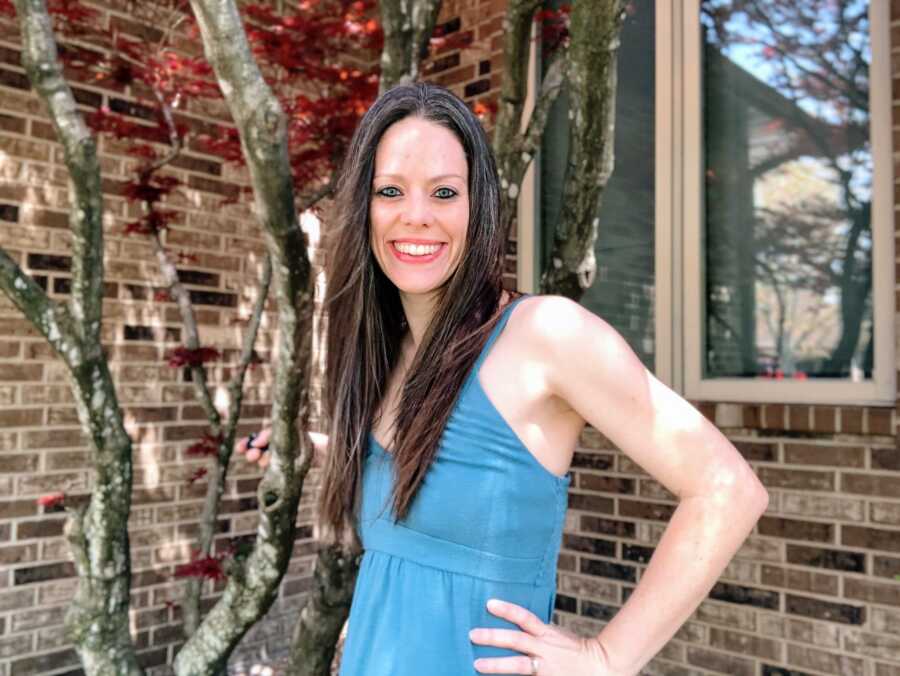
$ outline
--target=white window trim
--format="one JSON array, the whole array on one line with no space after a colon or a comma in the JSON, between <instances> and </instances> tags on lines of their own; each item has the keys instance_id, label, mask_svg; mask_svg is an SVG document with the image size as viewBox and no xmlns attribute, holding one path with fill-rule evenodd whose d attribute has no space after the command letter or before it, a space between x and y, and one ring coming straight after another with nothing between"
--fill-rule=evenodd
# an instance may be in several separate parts
<instances>
[{"instance_id":1,"label":"white window trim","mask_svg":"<svg viewBox=\"0 0 900 676\"><path fill-rule=\"evenodd\" d=\"M806 381L727 378L705 379L701 375L703 315L702 298L702 231L704 182L702 121L700 0L685 0L681 34L683 38L681 93L684 127L682 149L675 149L675 157L680 157L683 201L683 241L682 262L684 297L684 370L685 394L692 400L840 404L894 404L896 398L893 325L894 321L894 295L893 170L891 120L890 36L889 3L876 0L870 3L872 57L870 97L872 142L874 167L872 217L873 255L873 303L875 346L873 380L865 382L818 378Z\"/></svg>"}]
</instances>

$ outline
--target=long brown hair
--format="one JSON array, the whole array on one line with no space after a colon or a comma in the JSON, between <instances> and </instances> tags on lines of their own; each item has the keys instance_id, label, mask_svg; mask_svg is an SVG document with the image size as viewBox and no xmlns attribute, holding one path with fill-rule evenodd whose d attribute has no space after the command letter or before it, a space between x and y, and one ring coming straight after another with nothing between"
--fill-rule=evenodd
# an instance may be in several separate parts
<instances>
[{"instance_id":1,"label":"long brown hair","mask_svg":"<svg viewBox=\"0 0 900 676\"><path fill-rule=\"evenodd\" d=\"M436 454L439 441L462 386L499 315L505 233L501 232L499 183L495 162L486 136L477 118L461 100L444 88L424 83L397 86L384 93L362 118L349 147L337 191L336 228L329 235L325 308L327 314L325 396L326 412L330 416L328 451L320 497L320 520L336 536L352 523L362 477L363 459L375 413L386 391L389 375L399 359L406 322L398 291L383 273L371 251L369 212L376 148L388 126L414 115L452 130L465 151L468 167L469 219L465 248L457 269L441 289L434 314L406 375L391 443L394 463L393 512L396 519L404 518Z\"/></svg>"}]
</instances>

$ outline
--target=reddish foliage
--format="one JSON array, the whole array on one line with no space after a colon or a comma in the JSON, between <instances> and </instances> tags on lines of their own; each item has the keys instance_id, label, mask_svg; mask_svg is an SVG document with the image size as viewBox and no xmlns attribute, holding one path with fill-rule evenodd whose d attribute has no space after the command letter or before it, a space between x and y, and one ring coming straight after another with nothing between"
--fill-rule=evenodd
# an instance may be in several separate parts
<instances>
[{"instance_id":1,"label":"reddish foliage","mask_svg":"<svg viewBox=\"0 0 900 676\"><path fill-rule=\"evenodd\" d=\"M159 176L154 174L150 175L142 174L135 180L127 182L123 189L123 195L130 200L146 202L151 204L158 201L164 196L170 193L181 184L180 180L171 176Z\"/></svg>"},{"instance_id":2,"label":"reddish foliage","mask_svg":"<svg viewBox=\"0 0 900 676\"><path fill-rule=\"evenodd\" d=\"M46 508L50 508L58 505L64 502L66 495L62 492L55 492L53 493L47 494L40 496L37 500L37 504Z\"/></svg>"},{"instance_id":3,"label":"reddish foliage","mask_svg":"<svg viewBox=\"0 0 900 676\"><path fill-rule=\"evenodd\" d=\"M222 439L221 436L216 437L206 433L201 440L188 447L183 453L187 456L198 456L202 457L211 456L217 456Z\"/></svg>"},{"instance_id":4,"label":"reddish foliage","mask_svg":"<svg viewBox=\"0 0 900 676\"><path fill-rule=\"evenodd\" d=\"M561 45L567 44L569 37L569 27L571 11L571 5L565 4L556 9L541 9L535 13L534 20L540 24L542 41L545 47L552 50Z\"/></svg>"},{"instance_id":5,"label":"reddish foliage","mask_svg":"<svg viewBox=\"0 0 900 676\"><path fill-rule=\"evenodd\" d=\"M208 474L208 469L202 467L197 469L188 477L187 481L190 486L195 482L201 479Z\"/></svg>"},{"instance_id":6,"label":"reddish foliage","mask_svg":"<svg viewBox=\"0 0 900 676\"><path fill-rule=\"evenodd\" d=\"M134 234L149 235L160 231L166 229L173 220L178 217L178 212L153 209L147 214L138 220L127 223L123 230L123 234Z\"/></svg>"},{"instance_id":7,"label":"reddish foliage","mask_svg":"<svg viewBox=\"0 0 900 676\"><path fill-rule=\"evenodd\" d=\"M498 104L494 99L486 101L476 101L472 108L474 113L483 123L488 120L491 122L495 121L498 111Z\"/></svg>"},{"instance_id":8,"label":"reddish foliage","mask_svg":"<svg viewBox=\"0 0 900 676\"><path fill-rule=\"evenodd\" d=\"M209 556L200 556L200 552L194 552L193 558L189 563L176 566L173 576L177 578L196 577L217 581L224 580L226 577L222 564L222 558Z\"/></svg>"},{"instance_id":9,"label":"reddish foliage","mask_svg":"<svg viewBox=\"0 0 900 676\"><path fill-rule=\"evenodd\" d=\"M208 347L201 347L194 350L181 346L171 351L167 358L169 365L173 367L189 367L200 366L205 363L220 358L221 355L218 350Z\"/></svg>"}]
</instances>

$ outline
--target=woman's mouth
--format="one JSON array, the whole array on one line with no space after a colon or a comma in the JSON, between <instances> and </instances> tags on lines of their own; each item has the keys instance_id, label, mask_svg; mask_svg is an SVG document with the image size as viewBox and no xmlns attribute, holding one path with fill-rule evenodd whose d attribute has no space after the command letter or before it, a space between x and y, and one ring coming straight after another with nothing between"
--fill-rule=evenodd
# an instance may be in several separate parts
<instances>
[{"instance_id":1,"label":"woman's mouth","mask_svg":"<svg viewBox=\"0 0 900 676\"><path fill-rule=\"evenodd\" d=\"M442 242L424 243L419 243L392 241L389 245L392 252L398 260L408 263L426 263L431 262L438 258L446 247L446 243Z\"/></svg>"}]
</instances>

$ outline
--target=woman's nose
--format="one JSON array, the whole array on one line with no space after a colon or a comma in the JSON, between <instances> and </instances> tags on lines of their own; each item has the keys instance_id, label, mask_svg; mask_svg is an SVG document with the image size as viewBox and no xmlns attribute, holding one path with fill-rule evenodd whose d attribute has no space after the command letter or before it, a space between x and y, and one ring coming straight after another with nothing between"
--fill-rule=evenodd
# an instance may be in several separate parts
<instances>
[{"instance_id":1,"label":"woman's nose","mask_svg":"<svg viewBox=\"0 0 900 676\"><path fill-rule=\"evenodd\" d=\"M407 225L416 226L422 225L430 227L433 223L433 212L427 196L411 194L406 201L404 216Z\"/></svg>"}]
</instances>

